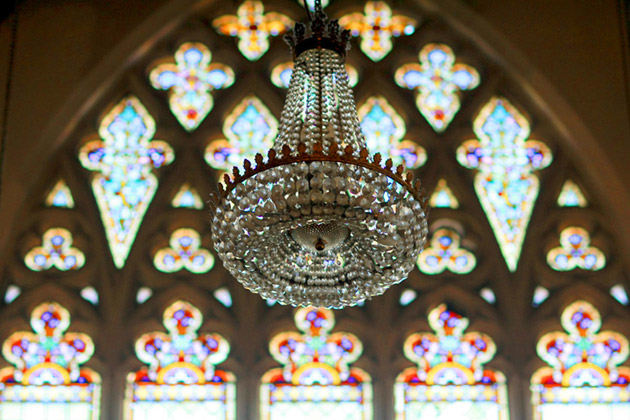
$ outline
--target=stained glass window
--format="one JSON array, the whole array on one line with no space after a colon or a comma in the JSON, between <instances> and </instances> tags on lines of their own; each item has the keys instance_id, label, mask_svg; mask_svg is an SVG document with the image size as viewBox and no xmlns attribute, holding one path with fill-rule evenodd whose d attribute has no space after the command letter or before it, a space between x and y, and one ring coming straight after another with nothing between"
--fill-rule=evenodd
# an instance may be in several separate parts
<instances>
[{"instance_id":1,"label":"stained glass window","mask_svg":"<svg viewBox=\"0 0 630 420\"><path fill-rule=\"evenodd\" d=\"M444 303L430 312L428 318L431 327L435 333L414 333L407 338L404 344L405 357L419 365L403 371L397 378L395 388L395 398L396 420L508 420L507 403L507 396L504 377L500 372L485 369L483 365L493 359L496 349L494 342L489 336L478 332L464 333L469 323L468 319L448 309Z\"/></svg>"},{"instance_id":2,"label":"stained glass window","mask_svg":"<svg viewBox=\"0 0 630 420\"><path fill-rule=\"evenodd\" d=\"M465 64L455 63L455 57L451 48L443 44L429 44L421 50L419 57L420 64L407 64L399 68L395 74L395 79L398 85L405 88L416 90L416 103L418 109L434 129L438 132L444 131L460 108L459 90L472 90L479 85L479 75L474 68Z\"/></svg>"},{"instance_id":3,"label":"stained glass window","mask_svg":"<svg viewBox=\"0 0 630 420\"><path fill-rule=\"evenodd\" d=\"M549 149L544 143L534 140L527 140L530 132L529 122L521 113L504 98L493 97L482 109L474 122L474 130L479 140L468 140L457 149L457 158L460 164L468 168L476 170L475 181L475 190L494 232L510 272L515 271L520 257L522 244L526 233L530 218L539 190L539 179L533 172L546 167L552 162L552 155Z\"/></svg>"},{"instance_id":4,"label":"stained glass window","mask_svg":"<svg viewBox=\"0 0 630 420\"><path fill-rule=\"evenodd\" d=\"M532 305L533 307L537 307L541 305L549 296L549 290L542 286L537 286L534 290L532 298Z\"/></svg>"},{"instance_id":5,"label":"stained glass window","mask_svg":"<svg viewBox=\"0 0 630 420\"><path fill-rule=\"evenodd\" d=\"M567 180L564 184L558 198L557 202L558 206L563 207L585 207L589 204L579 186L571 180Z\"/></svg>"},{"instance_id":6,"label":"stained glass window","mask_svg":"<svg viewBox=\"0 0 630 420\"><path fill-rule=\"evenodd\" d=\"M417 293L415 290L411 289L405 289L401 294L399 300L400 305L403 306L407 306L413 302L417 297Z\"/></svg>"},{"instance_id":7,"label":"stained glass window","mask_svg":"<svg viewBox=\"0 0 630 420\"><path fill-rule=\"evenodd\" d=\"M137 340L135 348L137 357L148 366L128 376L127 400L125 406L125 420L147 420L166 419L189 420L235 420L235 378L233 374L214 368L226 359L230 350L229 342L217 333L198 334L203 318L200 311L188 302L178 301L168 307L164 313L164 325L168 333L156 332L144 334Z\"/></svg>"},{"instance_id":8,"label":"stained glass window","mask_svg":"<svg viewBox=\"0 0 630 420\"><path fill-rule=\"evenodd\" d=\"M197 191L188 184L183 184L173 198L171 205L175 208L182 208L203 209L203 202Z\"/></svg>"},{"instance_id":9,"label":"stained glass window","mask_svg":"<svg viewBox=\"0 0 630 420\"><path fill-rule=\"evenodd\" d=\"M331 334L335 320L333 312L327 309L310 307L298 309L295 315L295 322L300 332L284 332L275 336L271 341L269 346L272 357L284 366L267 372L263 377L261 393L261 420L319 420L324 418L332 420L372 420L372 393L370 377L365 372L349 365L358 359L362 351L362 344L355 335L339 332Z\"/></svg>"},{"instance_id":10,"label":"stained glass window","mask_svg":"<svg viewBox=\"0 0 630 420\"><path fill-rule=\"evenodd\" d=\"M628 305L630 302L630 300L623 285L619 284L615 284L617 285L612 286L609 291L610 295L614 297L617 301L623 305Z\"/></svg>"},{"instance_id":11,"label":"stained glass window","mask_svg":"<svg viewBox=\"0 0 630 420\"><path fill-rule=\"evenodd\" d=\"M274 85L280 88L288 88L290 83L293 71L293 62L285 62L275 66L272 71L271 76L271 80ZM359 78L357 70L350 64L346 64L346 72L348 76L348 81L350 86L353 87L358 83L358 78Z\"/></svg>"},{"instance_id":12,"label":"stained glass window","mask_svg":"<svg viewBox=\"0 0 630 420\"><path fill-rule=\"evenodd\" d=\"M277 121L261 100L254 96L248 96L233 109L225 120L223 127L223 131L227 139L221 139L211 142L205 150L205 161L213 168L226 171L230 170L235 166L242 167L244 159L252 161L257 153L266 153L272 146L277 133Z\"/></svg>"},{"instance_id":13,"label":"stained glass window","mask_svg":"<svg viewBox=\"0 0 630 420\"><path fill-rule=\"evenodd\" d=\"M601 317L596 308L586 301L577 301L566 307L561 316L561 324L566 332L557 331L545 334L538 342L537 353L548 366L537 370L531 379L532 399L534 407L534 419L539 420L580 419L617 420L630 418L630 368L619 366L628 358L629 346L627 338L617 332L609 331L598 332L601 326Z\"/></svg>"},{"instance_id":14,"label":"stained glass window","mask_svg":"<svg viewBox=\"0 0 630 420\"><path fill-rule=\"evenodd\" d=\"M602 269L606 263L605 255L597 248L590 245L590 235L585 229L578 227L568 227L561 232L560 237L560 247L554 248L550 250L547 256L547 262L554 270L561 271L569 271L578 268L585 270L597 270Z\"/></svg>"},{"instance_id":15,"label":"stained glass window","mask_svg":"<svg viewBox=\"0 0 630 420\"><path fill-rule=\"evenodd\" d=\"M20 296L22 292L22 289L18 286L12 284L7 287L4 297L4 302L8 304L12 302Z\"/></svg>"},{"instance_id":16,"label":"stained glass window","mask_svg":"<svg viewBox=\"0 0 630 420\"><path fill-rule=\"evenodd\" d=\"M380 153L383 158L391 158L395 166L403 164L410 169L418 168L426 162L426 150L411 140L403 140L407 128L402 118L383 96L375 96L367 99L358 109L358 114L361 121L361 128L366 140L368 150L372 153Z\"/></svg>"},{"instance_id":17,"label":"stained glass window","mask_svg":"<svg viewBox=\"0 0 630 420\"><path fill-rule=\"evenodd\" d=\"M487 303L492 304L496 303L496 296L494 292L491 288L485 287L486 288L482 288L479 292L479 294Z\"/></svg>"},{"instance_id":18,"label":"stained glass window","mask_svg":"<svg viewBox=\"0 0 630 420\"><path fill-rule=\"evenodd\" d=\"M82 333L66 332L70 324L70 313L63 307L54 301L41 304L34 309L31 316L31 325L34 332L15 332L5 340L2 349L3 357L14 366L0 370L0 420L99 420L100 389L100 376L92 370L79 366L89 361L94 351L93 340L87 335Z\"/></svg>"},{"instance_id":19,"label":"stained glass window","mask_svg":"<svg viewBox=\"0 0 630 420\"><path fill-rule=\"evenodd\" d=\"M69 188L64 180L59 180L51 190L47 196L45 202L46 206L51 207L74 208L74 201L73 197Z\"/></svg>"},{"instance_id":20,"label":"stained glass window","mask_svg":"<svg viewBox=\"0 0 630 420\"><path fill-rule=\"evenodd\" d=\"M40 271L49 269L53 267L61 271L74 270L81 268L85 262L85 257L82 251L72 246L73 239L71 233L67 230L63 228L52 228L45 232L42 239L42 244L31 249L26 255L24 260L27 267L34 271Z\"/></svg>"},{"instance_id":21,"label":"stained glass window","mask_svg":"<svg viewBox=\"0 0 630 420\"><path fill-rule=\"evenodd\" d=\"M191 131L197 128L211 110L213 106L212 90L230 87L234 81L234 74L231 68L222 64L210 64L212 55L209 49L201 43L185 43L180 46L175 54L175 60L158 65L150 73L150 79L154 89L169 90L169 105L172 112L180 123L186 130Z\"/></svg>"},{"instance_id":22,"label":"stained glass window","mask_svg":"<svg viewBox=\"0 0 630 420\"><path fill-rule=\"evenodd\" d=\"M97 172L93 177L92 188L96 198L114 262L117 268L123 267L145 213L157 189L158 183L157 177L153 173L153 169L169 164L175 158L171 147L163 141L152 140L155 130L155 122L143 105L136 97L130 96L125 98L110 110L100 124L99 133L102 139L89 142L81 148L79 156L81 163L86 169Z\"/></svg>"},{"instance_id":23,"label":"stained glass window","mask_svg":"<svg viewBox=\"0 0 630 420\"><path fill-rule=\"evenodd\" d=\"M264 7L263 2L255 0L253 1L245 1L238 9L236 15L227 15L214 19L213 25L219 33L239 38L238 48L245 57L250 60L256 60L266 53L269 47L269 37L279 35L285 32L289 28L292 23L291 18L279 13L264 13Z\"/></svg>"},{"instance_id":24,"label":"stained glass window","mask_svg":"<svg viewBox=\"0 0 630 420\"><path fill-rule=\"evenodd\" d=\"M436 208L448 208L457 209L459 206L459 202L448 185L445 179L440 179L437 184L435 189L430 199L430 206Z\"/></svg>"},{"instance_id":25,"label":"stained glass window","mask_svg":"<svg viewBox=\"0 0 630 420\"><path fill-rule=\"evenodd\" d=\"M154 257L154 264L157 269L164 272L169 273L175 272L185 268L187 270L194 273L204 273L209 271L214 265L214 257L207 249L201 248L201 241L200 236L195 230L187 228L181 228L173 232L169 241L169 247L158 250Z\"/></svg>"},{"instance_id":26,"label":"stained glass window","mask_svg":"<svg viewBox=\"0 0 630 420\"><path fill-rule=\"evenodd\" d=\"M470 272L476 265L476 259L473 253L461 247L461 235L455 230L449 227L441 227L433 232L430 241L430 245L425 248L418 257L417 263L419 270L426 274L439 274L447 270L459 274L465 274Z\"/></svg>"},{"instance_id":27,"label":"stained glass window","mask_svg":"<svg viewBox=\"0 0 630 420\"><path fill-rule=\"evenodd\" d=\"M414 33L417 22L413 19L409 17L401 15L392 15L391 9L385 2L379 1L368 1L365 6L364 13L354 13L341 17L339 20L340 25L346 29L350 30L352 35L356 37L361 37L360 49L373 61L380 61L390 52L393 46L392 37L397 37L403 35L410 35Z\"/></svg>"}]
</instances>

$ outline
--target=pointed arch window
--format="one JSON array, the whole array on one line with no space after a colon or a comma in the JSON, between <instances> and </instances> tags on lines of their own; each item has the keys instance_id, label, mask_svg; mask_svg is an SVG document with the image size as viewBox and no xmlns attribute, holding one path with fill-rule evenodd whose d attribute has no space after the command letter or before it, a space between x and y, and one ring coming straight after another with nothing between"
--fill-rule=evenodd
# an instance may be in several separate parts
<instances>
[{"instance_id":1,"label":"pointed arch window","mask_svg":"<svg viewBox=\"0 0 630 420\"><path fill-rule=\"evenodd\" d=\"M94 343L87 334L66 331L70 324L70 315L67 309L57 303L47 302L41 304L34 309L30 320L33 332L17 332L8 337L3 344L2 352L5 359L15 366L0 370L0 420L39 419L37 420L98 420L100 399L100 376L90 369L79 366L90 360L94 352Z\"/></svg>"},{"instance_id":2,"label":"pointed arch window","mask_svg":"<svg viewBox=\"0 0 630 420\"><path fill-rule=\"evenodd\" d=\"M125 412L125 420L173 419L182 420L235 420L235 378L233 374L214 367L226 359L230 350L229 342L217 333L203 334L196 333L204 321L201 312L188 302L178 301L168 307L164 313L164 325L169 333L153 332L145 334L136 341L136 356L148 366L128 376L127 398Z\"/></svg>"},{"instance_id":3,"label":"pointed arch window","mask_svg":"<svg viewBox=\"0 0 630 420\"><path fill-rule=\"evenodd\" d=\"M587 301L577 301L566 307L561 316L561 323L565 331L550 332L541 337L537 346L537 353L548 365L537 370L531 379L532 399L535 420L578 419L616 420L630 418L630 368L618 366L628 358L629 350L628 338L612 330L598 332L601 326L601 316L597 309Z\"/></svg>"},{"instance_id":4,"label":"pointed arch window","mask_svg":"<svg viewBox=\"0 0 630 420\"><path fill-rule=\"evenodd\" d=\"M270 370L263 376L261 391L261 420L316 420L324 418L332 420L372 420L372 395L371 380L368 374L362 370L348 365L358 359L362 351L362 344L357 337L352 334L341 332L330 334L335 322L333 311L327 309L310 307L299 309L295 315L295 324L301 332L284 332L277 335L271 340L269 347L272 356L284 367Z\"/></svg>"},{"instance_id":5,"label":"pointed arch window","mask_svg":"<svg viewBox=\"0 0 630 420\"><path fill-rule=\"evenodd\" d=\"M406 369L397 378L395 388L396 420L419 420L428 418L438 420L508 420L507 397L504 376L499 372L487 369L482 366L493 358L496 350L494 342L489 336L478 332L464 333L469 323L468 319L448 309L443 303L429 313L429 323L435 333L416 333L409 336L404 343L404 351L407 358L419 366Z\"/></svg>"}]
</instances>

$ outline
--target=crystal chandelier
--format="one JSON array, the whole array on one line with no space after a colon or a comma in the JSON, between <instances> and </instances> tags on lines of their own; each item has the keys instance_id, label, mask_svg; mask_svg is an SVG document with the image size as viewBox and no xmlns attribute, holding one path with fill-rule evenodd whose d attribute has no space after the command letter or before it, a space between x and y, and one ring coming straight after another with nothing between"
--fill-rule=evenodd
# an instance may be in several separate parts
<instances>
[{"instance_id":1,"label":"crystal chandelier","mask_svg":"<svg viewBox=\"0 0 630 420\"><path fill-rule=\"evenodd\" d=\"M394 169L390 158L383 164L380 154L369 157L345 67L345 55L349 45L349 31L341 31L337 20L329 21L323 11L320 1L316 1L314 15L309 14L311 34L307 38L306 25L297 22L293 31L284 36L294 55L294 69L280 123L279 134L266 158L259 154L253 164L244 160L244 173L234 166L232 177L226 175L210 202L212 214L212 236L215 248L226 269L250 291L283 304L340 308L354 305L373 296L383 294L388 287L404 280L412 269L427 237L427 205L417 180L414 185L411 173L404 174L402 165Z\"/></svg>"}]
</instances>

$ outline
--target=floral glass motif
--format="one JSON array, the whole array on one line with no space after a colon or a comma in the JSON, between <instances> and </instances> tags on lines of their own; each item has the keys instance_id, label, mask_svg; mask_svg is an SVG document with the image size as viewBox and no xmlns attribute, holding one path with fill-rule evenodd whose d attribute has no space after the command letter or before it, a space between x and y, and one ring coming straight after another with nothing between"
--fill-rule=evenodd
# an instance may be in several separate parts
<instances>
[{"instance_id":1,"label":"floral glass motif","mask_svg":"<svg viewBox=\"0 0 630 420\"><path fill-rule=\"evenodd\" d=\"M164 325L169 333L155 332L144 334L137 340L135 348L137 357L148 366L128 376L128 388L125 415L125 420L142 420L162 418L171 418L179 420L235 420L235 378L233 374L214 368L226 359L230 350L229 342L217 333L197 334L204 319L199 310L188 302L178 301L168 307L164 313Z\"/></svg>"},{"instance_id":2,"label":"floral glass motif","mask_svg":"<svg viewBox=\"0 0 630 420\"><path fill-rule=\"evenodd\" d=\"M551 332L542 336L537 345L537 353L549 366L538 369L531 379L535 420L551 420L568 418L610 420L630 418L630 368L619 366L628 358L629 350L628 339L619 333L611 331L598 332L601 326L601 317L596 308L586 301L577 301L566 307L561 316L561 324L566 332Z\"/></svg>"},{"instance_id":3,"label":"floral glass motif","mask_svg":"<svg viewBox=\"0 0 630 420\"><path fill-rule=\"evenodd\" d=\"M272 71L271 76L271 80L274 85L280 88L288 88L290 83L293 71L293 62L285 62L275 66ZM346 72L348 76L348 82L351 87L355 87L358 82L358 73L356 69L351 64L346 64Z\"/></svg>"},{"instance_id":4,"label":"floral glass motif","mask_svg":"<svg viewBox=\"0 0 630 420\"><path fill-rule=\"evenodd\" d=\"M203 202L197 191L188 184L183 184L173 198L171 205L175 208L188 208L200 210L203 209Z\"/></svg>"},{"instance_id":5,"label":"floral glass motif","mask_svg":"<svg viewBox=\"0 0 630 420\"><path fill-rule=\"evenodd\" d=\"M200 248L201 241L199 235L195 230L186 228L174 230L171 236L169 243L170 247L161 249L155 254L154 261L155 267L159 270L168 273L176 272L184 268L189 271L195 273L204 273L209 271L214 265L214 256L206 249Z\"/></svg>"},{"instance_id":6,"label":"floral glass motif","mask_svg":"<svg viewBox=\"0 0 630 420\"><path fill-rule=\"evenodd\" d=\"M402 118L383 96L375 96L367 99L364 104L359 107L358 112L361 123L361 128L366 140L368 150L372 153L380 153L384 159L391 158L395 166L403 164L410 169L415 169L423 165L427 157L425 149L410 140L403 140L407 128Z\"/></svg>"},{"instance_id":7,"label":"floral glass motif","mask_svg":"<svg viewBox=\"0 0 630 420\"><path fill-rule=\"evenodd\" d=\"M245 1L238 9L236 15L227 15L214 19L213 26L219 33L239 38L238 48L247 59L253 61L258 59L265 54L269 47L269 37L279 35L285 32L289 28L292 23L291 18L279 13L264 13L264 6L262 1Z\"/></svg>"},{"instance_id":8,"label":"floral glass motif","mask_svg":"<svg viewBox=\"0 0 630 420\"><path fill-rule=\"evenodd\" d=\"M547 262L554 270L561 271L569 271L578 268L585 270L600 270L606 265L606 259L603 253L597 248L590 246L590 235L585 229L578 227L568 227L561 232L560 237L560 247L554 248L547 254Z\"/></svg>"},{"instance_id":9,"label":"floral glass motif","mask_svg":"<svg viewBox=\"0 0 630 420\"><path fill-rule=\"evenodd\" d=\"M448 208L457 209L459 206L459 202L448 185L445 179L440 179L438 182L434 191L430 198L430 206L434 208Z\"/></svg>"},{"instance_id":10,"label":"floral glass motif","mask_svg":"<svg viewBox=\"0 0 630 420\"><path fill-rule=\"evenodd\" d=\"M172 148L163 141L151 140L155 132L155 121L137 98L129 95L110 110L100 124L99 134L103 140L90 141L81 148L79 158L84 168L97 172L93 177L92 186L102 218L113 259L117 268L123 267L140 225L158 186L157 178L152 170L170 164L174 158Z\"/></svg>"},{"instance_id":11,"label":"floral glass motif","mask_svg":"<svg viewBox=\"0 0 630 420\"><path fill-rule=\"evenodd\" d=\"M402 35L410 35L414 33L417 22L413 19L409 17L401 15L392 15L391 9L385 2L379 1L368 1L365 6L364 14L358 13L352 13L344 16L339 19L340 25L346 29L350 30L352 35L356 37L361 36L361 41L360 48L370 59L376 62L382 60L391 50L393 46L392 41L392 37L398 37Z\"/></svg>"},{"instance_id":12,"label":"floral glass motif","mask_svg":"<svg viewBox=\"0 0 630 420\"><path fill-rule=\"evenodd\" d=\"M431 238L430 246L425 248L418 257L417 263L419 270L426 274L439 274L447 270L459 274L468 274L476 265L476 259L473 253L465 249L460 247L461 239L460 234L450 228L439 228L433 234Z\"/></svg>"},{"instance_id":13,"label":"floral glass motif","mask_svg":"<svg viewBox=\"0 0 630 420\"><path fill-rule=\"evenodd\" d=\"M67 230L63 228L52 228L45 232L42 239L42 245L32 248L26 255L24 260L27 267L34 271L38 271L47 270L53 267L59 270L63 271L80 269L85 264L85 256L79 249L72 247L73 238L71 233Z\"/></svg>"},{"instance_id":14,"label":"floral glass motif","mask_svg":"<svg viewBox=\"0 0 630 420\"><path fill-rule=\"evenodd\" d=\"M557 202L558 206L563 207L579 207L583 208L587 206L588 202L585 197L578 185L571 180L567 180L563 186L558 198Z\"/></svg>"},{"instance_id":15,"label":"floral glass motif","mask_svg":"<svg viewBox=\"0 0 630 420\"><path fill-rule=\"evenodd\" d=\"M225 171L231 170L235 166L242 167L244 159L253 161L257 153L266 153L272 146L277 133L278 122L261 100L254 96L248 96L233 109L225 120L223 127L223 131L227 139L216 140L210 143L206 149L205 154L206 162L213 168Z\"/></svg>"},{"instance_id":16,"label":"floral glass motif","mask_svg":"<svg viewBox=\"0 0 630 420\"><path fill-rule=\"evenodd\" d=\"M455 64L455 56L451 48L443 44L429 44L421 50L419 57L420 64L407 64L399 68L395 74L395 79L398 85L404 88L412 89L417 92L416 103L418 109L434 129L438 132L444 131L460 108L460 100L459 91L475 89L479 83L479 74L474 68L468 65L459 63Z\"/></svg>"},{"instance_id":17,"label":"floral glass motif","mask_svg":"<svg viewBox=\"0 0 630 420\"><path fill-rule=\"evenodd\" d=\"M530 133L529 121L504 98L493 97L483 108L474 121L474 130L479 140L468 140L457 149L457 159L462 166L476 170L475 181L475 190L492 227L510 272L515 271L519 260L522 245L539 189L539 179L533 172L546 167L552 162L552 155L549 149L543 142L527 139Z\"/></svg>"},{"instance_id":18,"label":"floral glass motif","mask_svg":"<svg viewBox=\"0 0 630 420\"><path fill-rule=\"evenodd\" d=\"M464 333L469 323L468 319L448 309L444 303L430 312L428 317L429 323L435 333L414 333L407 338L404 344L405 357L419 365L405 370L397 377L395 389L396 420L418 420L422 419L451 420L508 420L505 377L499 372L485 369L483 365L493 359L496 349L493 340L487 335L477 332Z\"/></svg>"},{"instance_id":19,"label":"floral glass motif","mask_svg":"<svg viewBox=\"0 0 630 420\"><path fill-rule=\"evenodd\" d=\"M150 78L153 88L169 91L169 107L179 122L188 132L197 128L211 110L213 106L212 90L226 88L232 85L234 81L234 74L231 68L222 64L210 64L212 55L210 51L203 43L183 43L175 53L175 60L158 65L150 73Z\"/></svg>"},{"instance_id":20,"label":"floral glass motif","mask_svg":"<svg viewBox=\"0 0 630 420\"><path fill-rule=\"evenodd\" d=\"M45 202L46 206L51 207L74 208L74 201L73 197L69 188L64 180L59 180L51 190L47 196Z\"/></svg>"},{"instance_id":21,"label":"floral glass motif","mask_svg":"<svg viewBox=\"0 0 630 420\"><path fill-rule=\"evenodd\" d=\"M23 419L98 420L100 397L100 376L90 369L79 367L90 359L94 351L93 340L87 334L65 332L70 324L70 316L68 311L58 303L47 302L41 304L34 309L31 316L31 325L34 332L17 332L8 337L3 344L2 351L4 358L15 367L0 369L0 419L6 420Z\"/></svg>"},{"instance_id":22,"label":"floral glass motif","mask_svg":"<svg viewBox=\"0 0 630 420\"><path fill-rule=\"evenodd\" d=\"M284 332L277 335L271 340L269 347L272 357L284 366L270 371L263 376L261 394L261 420L314 420L324 418L335 420L372 420L372 400L371 379L366 372L348 365L358 359L362 351L362 343L352 334L340 332L330 334L335 322L333 311L327 309L308 307L297 309L295 316L295 324L301 332Z\"/></svg>"}]
</instances>

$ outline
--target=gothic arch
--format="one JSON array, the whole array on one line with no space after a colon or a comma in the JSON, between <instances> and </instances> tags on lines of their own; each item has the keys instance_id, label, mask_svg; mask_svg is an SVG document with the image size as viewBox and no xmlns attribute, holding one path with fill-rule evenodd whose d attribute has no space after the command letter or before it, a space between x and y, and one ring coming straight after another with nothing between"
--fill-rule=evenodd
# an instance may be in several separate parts
<instances>
[{"instance_id":1,"label":"gothic arch","mask_svg":"<svg viewBox=\"0 0 630 420\"><path fill-rule=\"evenodd\" d=\"M278 117L285 93L268 83L268 67L289 58L276 38L264 59L247 69L231 38L218 36L209 26L207 15L234 13L235 4L212 1L171 1L152 14L84 79L62 109L57 112L33 147L50 151L32 158L17 177L30 174L27 188L6 219L12 221L0 258L5 267L1 291L14 282L24 290L16 302L1 305L0 340L14 330L16 318L28 319L26 310L53 294L77 316L73 325L88 328L96 343L95 368L104 375L102 419L116 418L121 411L126 373L139 367L132 346L140 333L159 329L163 309L177 299L187 299L202 310L206 325L228 338L233 348L226 365L238 378L238 419L254 418L257 412L257 386L261 375L275 365L266 345L275 332L294 329L290 308L270 306L235 283L219 264L207 274L159 273L151 262L156 250L167 246L171 233L178 228L189 227L200 232L202 248L212 249L205 212L170 208L170 199L182 182L190 182L204 198L213 188L218 174L200 159L207 142L222 137L222 120L247 93L255 93ZM472 329L491 335L500 349L492 364L507 375L512 419L530 418L528 380L537 365L534 343L537 335L557 328L557 313L573 298L589 296L618 331L630 336L630 329L620 321L630 313L606 292L616 282L630 286L621 273L627 268L630 245L630 223L621 223L613 230L608 221L622 220L630 199L613 175L594 138L552 86L522 56L470 10L453 0L418 0L412 4L393 3L393 7L423 20L414 39L396 38L395 53L385 64L373 65L356 47L351 53L352 63L360 69L362 80L374 80L386 87L361 82L356 90L358 102L382 93L407 123L407 134L429 151L429 162L418 170L429 192L445 176L462 205L459 209L434 208L430 221L451 220L461 226L478 263L470 274L425 275L415 270L407 281L363 306L337 312L337 328L358 335L365 345L364 357L355 365L370 373L375 380L375 418L391 418L394 409L391 391L395 377L407 364L402 356L402 342L410 331L427 330L426 310L446 301L468 316ZM473 174L455 162L456 149L464 141L475 137L470 123L492 95L506 96L532 123L532 138L547 142L555 157L552 167L540 171L541 189L516 273L509 272L473 188ZM89 183L91 173L80 166L75 156L86 141L98 138L97 127L106 112L130 92L138 97L158 123L154 139L167 140L176 151L175 162L157 171L161 183L139 231L123 270L115 269ZM184 133L168 109L165 93L154 91L147 82L148 71L156 61L171 56L176 48L190 37L210 44L217 59L243 74L229 91L217 93L214 108L203 124L193 133ZM401 64L416 62L419 48L431 41L445 42L456 49L457 58L481 70L482 85L463 96L461 109L444 135L436 134L417 112L411 93L394 86L393 73ZM88 263L77 272L34 272L25 267L21 260L48 228L61 226L72 230L75 245L84 251ZM610 257L604 271L559 273L550 269L545 259L548 250L557 246L561 229L575 225L587 228L595 245ZM589 195L591 205L585 209L557 209L554 203L566 178L578 178ZM45 193L59 176L66 180L78 205L74 210L43 208ZM304 15L296 3L265 2L265 6L298 18ZM549 288L552 296L537 309L531 309L531 297L537 284ZM350 1L337 0L328 9L335 17L362 8ZM79 297L81 288L95 286L101 299L96 307ZM405 287L415 289L420 296L406 308L398 304L400 294ZM224 307L211 293L221 286L228 287L234 304ZM137 303L136 295L140 287L150 287L154 294L145 302ZM490 287L496 295L496 303L488 303L478 294L482 287Z\"/></svg>"}]
</instances>

